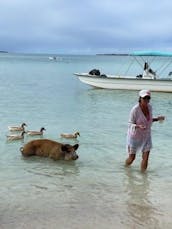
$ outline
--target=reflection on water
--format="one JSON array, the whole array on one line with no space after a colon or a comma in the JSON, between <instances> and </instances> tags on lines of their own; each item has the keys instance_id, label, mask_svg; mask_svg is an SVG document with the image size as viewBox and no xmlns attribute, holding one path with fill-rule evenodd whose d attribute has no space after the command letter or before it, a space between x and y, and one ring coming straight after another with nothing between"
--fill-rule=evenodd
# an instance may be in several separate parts
<instances>
[{"instance_id":1,"label":"reflection on water","mask_svg":"<svg viewBox=\"0 0 172 229\"><path fill-rule=\"evenodd\" d=\"M32 165L30 169L27 168L27 172L35 175L53 177L57 177L55 176L61 177L65 177L71 175L79 175L79 168L76 162L74 161L66 161L68 162L61 160L57 161L53 161L52 159L34 156L34 157L27 158L23 158L23 160L27 163L31 163Z\"/></svg>"},{"instance_id":2,"label":"reflection on water","mask_svg":"<svg viewBox=\"0 0 172 229\"><path fill-rule=\"evenodd\" d=\"M130 219L130 226L132 223L132 228L142 228L142 226L146 228L159 228L158 225L157 217L158 211L155 207L151 201L150 194L151 190L150 186L150 182L148 174L135 171L130 168L126 168L125 170L126 174L125 179L126 192L128 193L128 198L126 201L127 210L129 219Z\"/></svg>"}]
</instances>

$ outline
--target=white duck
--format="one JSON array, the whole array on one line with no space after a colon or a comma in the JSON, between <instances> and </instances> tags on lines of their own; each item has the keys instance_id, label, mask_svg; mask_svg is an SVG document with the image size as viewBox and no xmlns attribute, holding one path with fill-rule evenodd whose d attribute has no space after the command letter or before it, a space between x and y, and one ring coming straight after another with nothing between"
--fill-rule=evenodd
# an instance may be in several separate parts
<instances>
[{"instance_id":1,"label":"white duck","mask_svg":"<svg viewBox=\"0 0 172 229\"><path fill-rule=\"evenodd\" d=\"M43 135L43 131L47 130L43 127L39 130L41 131L29 131L25 132L28 133L26 134L32 136L39 135Z\"/></svg>"},{"instance_id":2,"label":"white duck","mask_svg":"<svg viewBox=\"0 0 172 229\"><path fill-rule=\"evenodd\" d=\"M80 134L79 132L76 132L72 134L68 133L62 133L60 136L63 138L78 138L76 137L81 135Z\"/></svg>"},{"instance_id":3,"label":"white duck","mask_svg":"<svg viewBox=\"0 0 172 229\"><path fill-rule=\"evenodd\" d=\"M22 123L21 126L8 126L8 129L11 131L25 131L25 126L27 126L26 123Z\"/></svg>"},{"instance_id":4,"label":"white duck","mask_svg":"<svg viewBox=\"0 0 172 229\"><path fill-rule=\"evenodd\" d=\"M20 135L7 135L7 140L11 141L16 140L20 140L24 139L24 134L27 132L23 131L22 132Z\"/></svg>"}]
</instances>

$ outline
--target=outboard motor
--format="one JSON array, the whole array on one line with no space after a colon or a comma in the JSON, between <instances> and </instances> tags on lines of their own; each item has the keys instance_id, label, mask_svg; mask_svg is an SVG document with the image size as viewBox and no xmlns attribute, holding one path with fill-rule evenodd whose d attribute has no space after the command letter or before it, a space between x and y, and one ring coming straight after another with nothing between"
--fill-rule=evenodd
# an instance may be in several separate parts
<instances>
[{"instance_id":1,"label":"outboard motor","mask_svg":"<svg viewBox=\"0 0 172 229\"><path fill-rule=\"evenodd\" d=\"M88 73L91 75L101 76L100 75L100 71L97 69L93 69Z\"/></svg>"}]
</instances>

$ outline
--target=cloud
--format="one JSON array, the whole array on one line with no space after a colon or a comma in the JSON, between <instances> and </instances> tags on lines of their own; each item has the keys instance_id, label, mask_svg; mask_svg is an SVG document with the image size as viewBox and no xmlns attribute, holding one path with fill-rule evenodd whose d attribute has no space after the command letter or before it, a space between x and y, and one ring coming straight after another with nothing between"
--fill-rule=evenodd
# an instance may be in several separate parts
<instances>
[{"instance_id":1,"label":"cloud","mask_svg":"<svg viewBox=\"0 0 172 229\"><path fill-rule=\"evenodd\" d=\"M169 49L172 40L171 15L172 2L169 0L158 2L154 0L145 0L141 1L135 0L123 0L119 1L115 0L89 0L85 1L75 0L39 0L35 1L31 0L0 0L0 26L1 30L0 37L0 50L5 50L17 52L44 52L81 53L113 52L117 50L125 51L133 49Z\"/></svg>"}]
</instances>

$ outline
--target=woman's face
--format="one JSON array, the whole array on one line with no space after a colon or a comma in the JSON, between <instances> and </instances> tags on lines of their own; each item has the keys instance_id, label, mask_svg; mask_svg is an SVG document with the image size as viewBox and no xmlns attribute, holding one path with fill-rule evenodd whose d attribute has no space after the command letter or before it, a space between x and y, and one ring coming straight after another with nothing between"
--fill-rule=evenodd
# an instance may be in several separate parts
<instances>
[{"instance_id":1,"label":"woman's face","mask_svg":"<svg viewBox=\"0 0 172 229\"><path fill-rule=\"evenodd\" d=\"M141 97L141 102L144 104L148 104L151 98L150 96L146 96L142 98Z\"/></svg>"}]
</instances>

